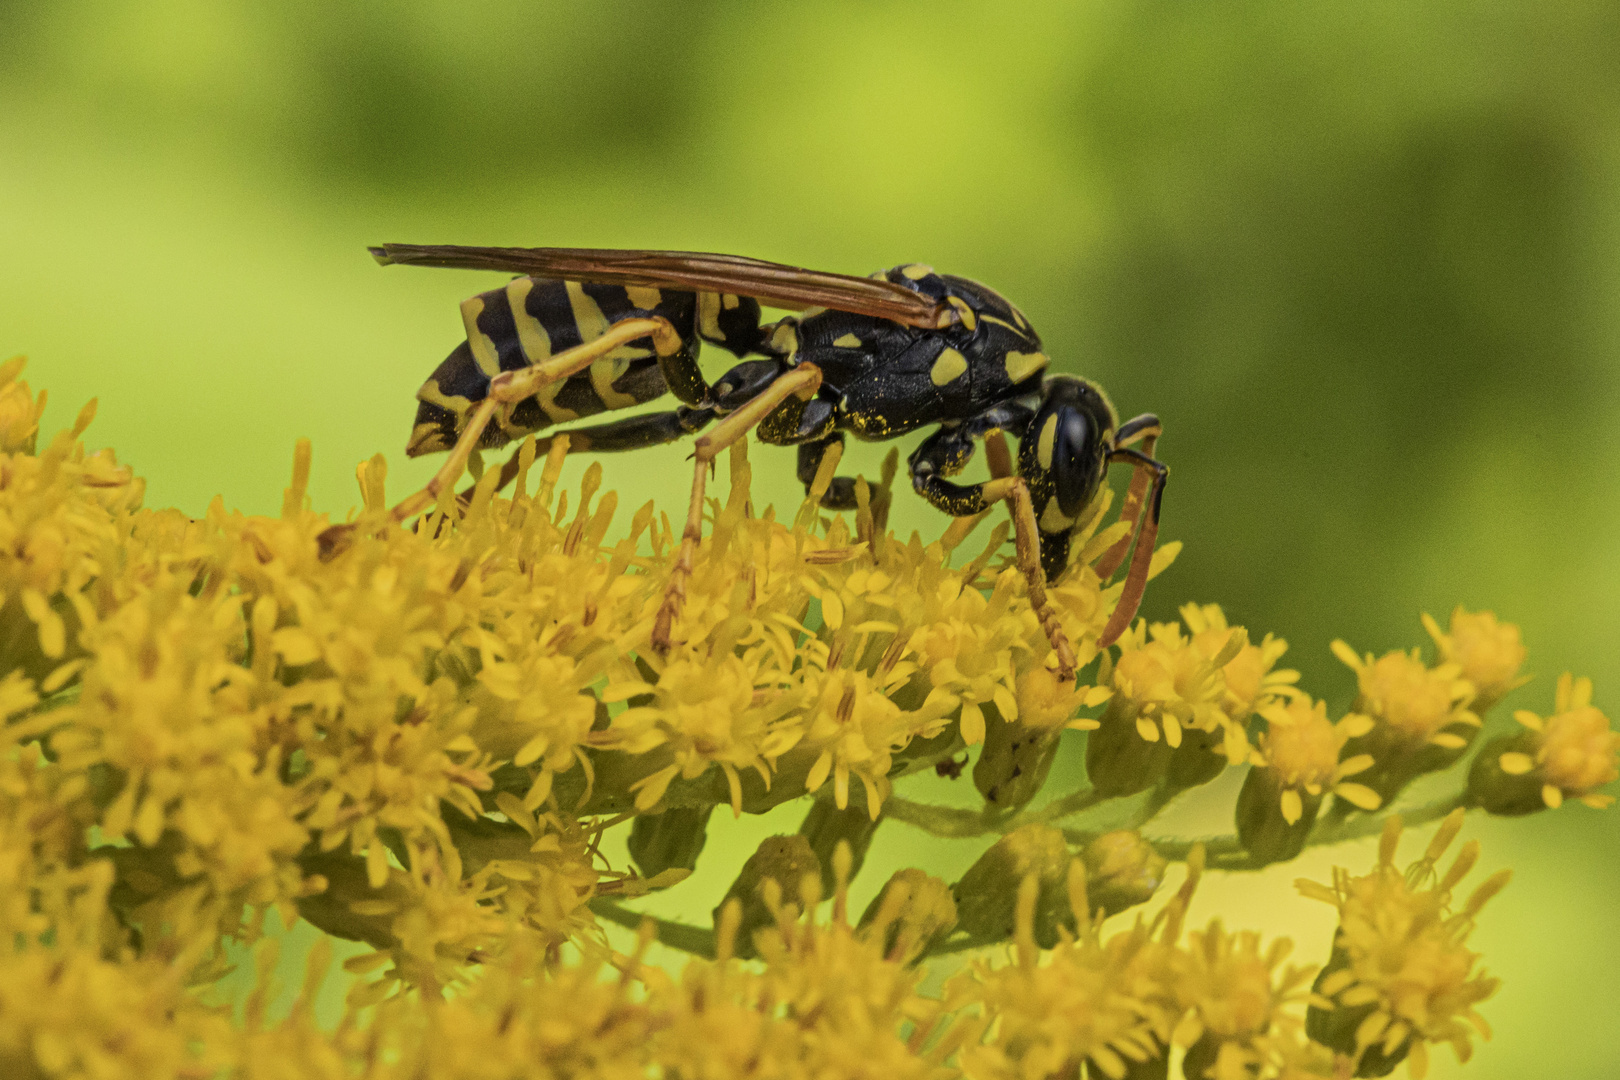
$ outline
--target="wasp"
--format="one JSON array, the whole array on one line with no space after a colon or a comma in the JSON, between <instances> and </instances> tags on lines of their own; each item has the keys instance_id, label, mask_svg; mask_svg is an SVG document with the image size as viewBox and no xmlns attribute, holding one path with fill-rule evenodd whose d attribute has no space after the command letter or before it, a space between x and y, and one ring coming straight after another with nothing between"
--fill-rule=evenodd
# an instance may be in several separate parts
<instances>
[{"instance_id":1,"label":"wasp","mask_svg":"<svg viewBox=\"0 0 1620 1080\"><path fill-rule=\"evenodd\" d=\"M1101 387L1085 378L1052 373L1040 339L1020 309L987 286L913 263L863 277L815 271L738 256L670 251L387 244L370 250L379 263L505 271L517 277L460 305L466 336L422 386L407 455L449 450L449 458L425 488L392 509L399 523L429 508L455 483L472 455L556 425L674 395L677 408L567 429L571 449L623 452L696 436L694 478L682 542L651 637L655 650L667 651L701 536L706 480L720 451L753 430L762 443L797 446L797 475L809 489L828 453L841 453L846 435L883 441L932 424L936 428L907 459L913 489L937 508L955 517L975 516L1004 501L1012 510L1018 563L1064 679L1073 677L1074 657L1046 597L1044 583L1065 571L1072 535L1113 462L1135 469L1122 516L1132 517L1135 546L1118 606L1100 639L1106 647L1131 624L1144 591L1169 468L1152 456L1162 423L1149 413L1122 423ZM711 384L697 364L702 343L720 346L740 361ZM820 500L829 510L855 509L856 479L838 475ZM954 482L985 441L993 479L973 485ZM1105 580L1119 568L1134 537L1128 534L1097 565ZM1015 474L1001 432L1019 439ZM772 322L762 319L762 305L794 313ZM503 470L503 480L516 473L516 456Z\"/></svg>"}]
</instances>

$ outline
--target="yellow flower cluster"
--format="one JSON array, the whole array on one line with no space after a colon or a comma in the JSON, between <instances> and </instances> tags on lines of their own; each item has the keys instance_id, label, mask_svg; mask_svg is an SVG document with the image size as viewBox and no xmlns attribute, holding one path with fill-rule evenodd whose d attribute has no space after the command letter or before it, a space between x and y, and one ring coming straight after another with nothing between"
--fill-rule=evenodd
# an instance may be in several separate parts
<instances>
[{"instance_id":1,"label":"yellow flower cluster","mask_svg":"<svg viewBox=\"0 0 1620 1080\"><path fill-rule=\"evenodd\" d=\"M1493 993L1498 981L1472 971L1478 956L1464 946L1483 905L1506 885L1511 871L1500 871L1477 887L1458 912L1451 909L1452 891L1478 860L1478 842L1468 843L1444 875L1436 875L1436 865L1463 825L1461 809L1447 817L1422 858L1403 871L1393 862L1402 827L1399 818L1390 819L1381 838L1378 866L1367 876L1354 877L1339 869L1331 887L1303 881L1298 884L1302 894L1334 904L1341 914L1333 958L1316 981L1314 991L1322 1000L1312 1005L1308 1031L1315 1040L1355 1059L1360 1075L1383 1075L1404 1056L1411 1055L1413 1076L1421 1078L1426 1068L1427 1043L1450 1042L1462 1062L1471 1056L1470 1027L1488 1038L1489 1028L1472 1007Z\"/></svg>"},{"instance_id":2,"label":"yellow flower cluster","mask_svg":"<svg viewBox=\"0 0 1620 1080\"><path fill-rule=\"evenodd\" d=\"M1377 810L1414 776L1455 761L1492 704L1521 682L1518 629L1459 609L1446 632L1427 619L1440 659L1349 657L1361 683L1354 711L1334 724L1279 663L1287 644L1231 626L1218 606L1186 605L1178 622L1133 627L1115 652L1096 647L1121 592L1092 569L1129 529L1103 522L1108 493L1084 516L1070 569L1048 592L1084 677L1061 679L999 525L980 554L950 567L977 520L952 523L933 544L886 534L870 509L886 501L894 458L851 520L823 516L812 498L790 522L752 507L746 454L733 451L729 497L713 502L668 655L649 648L678 537L650 504L610 539L618 502L593 465L576 493L557 490L567 439L523 449L512 495L497 496L495 472L405 530L390 524L382 458L357 469L364 505L340 543L306 499L311 450L301 443L279 517L146 509L133 472L80 442L94 408L39 449L40 407L14 361L0 367L0 946L0 1074L8 1077L351 1078L871 1076L1013 1078L1161 1075L1173 1055L1189 1080L1349 1075L1451 1040L1493 984L1475 975L1448 898L1460 869L1432 885L1391 873L1392 838L1372 876L1335 879L1341 938L1303 1017L1310 968L1285 966L1289 946L1245 931L1182 929L1205 850L1144 828L1169 799L1231 766L1250 766L1233 836L1210 840L1213 865L1239 868L1290 857L1306 844L1377 831ZM1524 731L1486 746L1452 804L1517 815L1575 799L1601 806L1620 747L1586 680L1563 679L1553 716L1518 713ZM758 813L799 798L811 808L799 835L767 840L705 927L649 923L620 902L681 882L698 859L712 810ZM879 825L896 820L956 836L1005 834L954 884L904 869L852 926L846 892ZM291 1015L269 1019L275 946L262 930L272 914L370 947L346 961L347 1010L334 1029L312 1011L331 951L323 939ZM921 806L893 789L910 772L959 773L968 747L983 810ZM613 949L600 917L701 955L676 976ZM1066 731L1085 732L1089 785L1032 810ZM1011 941L1011 963L980 954L937 997L923 992L929 956ZM260 982L243 1002L211 999L234 946L255 945ZM1147 790L1128 824L1066 831L1051 823ZM1151 917L1107 931L1104 920L1154 899L1175 860L1189 866L1182 888ZM623 825L638 871L609 866L602 837Z\"/></svg>"},{"instance_id":3,"label":"yellow flower cluster","mask_svg":"<svg viewBox=\"0 0 1620 1080\"><path fill-rule=\"evenodd\" d=\"M1251 758L1248 722L1255 713L1294 696L1298 672L1274 668L1288 644L1268 634L1259 646L1250 642L1246 630L1229 626L1219 606L1188 604L1181 609L1182 623L1139 624L1120 639L1121 653L1111 672L1112 697L1088 743L1087 767L1098 790L1112 796L1128 795L1160 783L1175 791L1210 781L1229 764L1243 764Z\"/></svg>"}]
</instances>

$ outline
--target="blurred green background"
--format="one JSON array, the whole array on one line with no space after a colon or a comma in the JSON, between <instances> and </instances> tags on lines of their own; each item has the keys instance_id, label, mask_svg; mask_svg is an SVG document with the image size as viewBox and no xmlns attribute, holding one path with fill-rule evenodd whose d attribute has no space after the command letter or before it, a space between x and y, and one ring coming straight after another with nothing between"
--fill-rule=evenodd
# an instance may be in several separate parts
<instances>
[{"instance_id":1,"label":"blurred green background","mask_svg":"<svg viewBox=\"0 0 1620 1080\"><path fill-rule=\"evenodd\" d=\"M402 460L418 384L460 337L456 302L497 279L452 271L377 269L363 248L378 241L695 248L859 273L914 259L991 283L1029 313L1060 368L1100 379L1124 413L1154 410L1167 421L1165 535L1189 547L1149 593L1145 613L1165 619L1185 600L1221 601L1235 622L1287 637L1307 688L1342 709L1354 684L1326 647L1335 636L1374 652L1425 642L1416 617L1467 603L1523 624L1537 678L1508 704L1547 712L1560 670L1589 674L1611 716L1620 703L1620 7L1604 0L1404 3L739 3L248 0L0 1L0 355L31 354L30 381L51 391L50 431L99 395L92 443L112 446L150 480L148 502L199 513L216 492L246 512L275 512L298 436L316 441L315 504L340 516L358 501L352 466L380 449L391 455L393 493L426 478L434 462ZM1470 819L1489 869L1511 864L1520 877L1485 913L1474 942L1506 985L1483 1010L1498 1031L1463 1076L1611 1077L1620 1020L1620 817L1576 807L1511 824ZM1303 958L1325 957L1331 914L1292 895L1298 865L1260 878L1216 876L1204 900L1235 923L1296 932ZM624 500L680 505L690 474L680 452L606 462ZM705 863L718 885L690 903L705 911L755 838L796 822L721 824ZM764 496L796 504L790 451L755 452ZM891 824L873 858L928 862L938 845ZM936 536L944 521L902 492L894 523ZM1371 861L1365 845L1310 857L1307 873ZM863 447L853 461L872 471L885 448ZM940 872L973 858L957 843Z\"/></svg>"}]
</instances>

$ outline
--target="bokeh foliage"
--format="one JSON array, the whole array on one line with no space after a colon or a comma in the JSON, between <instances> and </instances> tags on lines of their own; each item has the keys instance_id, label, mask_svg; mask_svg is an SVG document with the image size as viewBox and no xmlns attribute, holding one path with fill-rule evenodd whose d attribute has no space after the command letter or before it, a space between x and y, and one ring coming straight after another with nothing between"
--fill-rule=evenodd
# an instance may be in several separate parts
<instances>
[{"instance_id":1,"label":"bokeh foliage","mask_svg":"<svg viewBox=\"0 0 1620 1080\"><path fill-rule=\"evenodd\" d=\"M316 439L316 506L356 505L351 464L383 448L399 477L424 477L431 464L399 461L415 386L457 339L456 301L486 284L478 275L375 269L362 247L377 240L696 247L858 272L916 258L993 283L1031 315L1060 367L1101 379L1123 411L1155 410L1168 422L1162 452L1174 467L1164 534L1190 546L1148 598L1148 615L1168 618L1174 598L1220 600L1236 622L1286 636L1309 685L1353 687L1325 646L1336 635L1375 652L1420 640L1416 611L1485 606L1523 625L1539 680L1512 702L1546 699L1559 669L1590 673L1611 709L1620 671L1620 198L1620 9L1598 2L1108 4L606 2L583 4L432 0L390 4L173 0L12 0L0 6L0 350L32 354L31 380L52 390L51 431L99 394L97 435L152 480L148 503L200 511L216 491L249 512L277 506L294 438ZM1487 838L1487 849L1522 871L1476 942L1506 983L1492 1013L1500 1034L1467 1075L1607 1075L1620 957L1610 912L1619 842L1614 819L1566 811ZM608 464L623 500L679 503L688 471L675 452ZM798 501L787 454L756 454L760 487L785 506ZM938 534L936 516L902 496L896 521Z\"/></svg>"}]
</instances>

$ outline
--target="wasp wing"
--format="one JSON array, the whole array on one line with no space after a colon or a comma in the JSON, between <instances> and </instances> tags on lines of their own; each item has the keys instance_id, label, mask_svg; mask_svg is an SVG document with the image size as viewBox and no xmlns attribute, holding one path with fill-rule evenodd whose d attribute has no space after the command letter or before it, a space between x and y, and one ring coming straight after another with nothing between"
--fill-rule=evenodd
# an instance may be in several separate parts
<instances>
[{"instance_id":1,"label":"wasp wing","mask_svg":"<svg viewBox=\"0 0 1620 1080\"><path fill-rule=\"evenodd\" d=\"M379 263L504 271L535 277L751 296L770 306L792 310L816 306L877 317L920 328L936 329L959 321L955 308L886 280L822 272L738 256L691 252L624 249L514 248L431 245L388 244L368 249Z\"/></svg>"}]
</instances>

